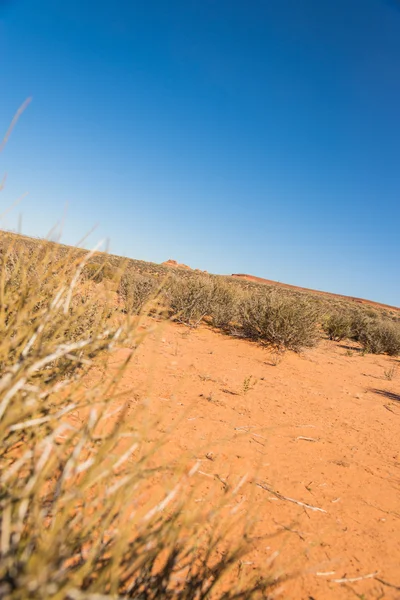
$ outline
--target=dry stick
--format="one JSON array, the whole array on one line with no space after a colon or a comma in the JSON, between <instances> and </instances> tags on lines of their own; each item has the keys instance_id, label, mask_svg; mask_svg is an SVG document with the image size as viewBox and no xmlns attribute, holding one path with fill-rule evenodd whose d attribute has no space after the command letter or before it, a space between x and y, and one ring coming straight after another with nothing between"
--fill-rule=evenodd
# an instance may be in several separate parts
<instances>
[{"instance_id":1,"label":"dry stick","mask_svg":"<svg viewBox=\"0 0 400 600\"><path fill-rule=\"evenodd\" d=\"M382 508L366 501L364 499L363 501L366 505L376 509L386 514L387 514L400 518L400 514L394 511L389 511Z\"/></svg>"},{"instance_id":2,"label":"dry stick","mask_svg":"<svg viewBox=\"0 0 400 600\"><path fill-rule=\"evenodd\" d=\"M379 572L375 572L367 575L353 578L332 579L331 582L338 583L352 583L368 579L375 578L378 573Z\"/></svg>"},{"instance_id":3,"label":"dry stick","mask_svg":"<svg viewBox=\"0 0 400 600\"><path fill-rule=\"evenodd\" d=\"M302 534L298 531L293 529L288 526L285 525L278 522L274 519L274 522L284 530L295 534L303 541L305 541L305 539ZM333 572L329 574L331 575L335 573Z\"/></svg>"},{"instance_id":4,"label":"dry stick","mask_svg":"<svg viewBox=\"0 0 400 600\"><path fill-rule=\"evenodd\" d=\"M297 438L296 436L296 440L302 440L312 442L318 442L319 440L314 438L302 436L298 436Z\"/></svg>"},{"instance_id":5,"label":"dry stick","mask_svg":"<svg viewBox=\"0 0 400 600\"><path fill-rule=\"evenodd\" d=\"M257 482L256 485L261 488L275 495L278 499L288 501L308 509L317 512L327 513L327 511L321 508L310 505L296 500L289 497L284 496L269 486L268 485Z\"/></svg>"},{"instance_id":6,"label":"dry stick","mask_svg":"<svg viewBox=\"0 0 400 600\"><path fill-rule=\"evenodd\" d=\"M375 578L376 580L382 584L395 589L398 590L400 590L400 586L395 585L388 582L380 578L376 577Z\"/></svg>"}]
</instances>

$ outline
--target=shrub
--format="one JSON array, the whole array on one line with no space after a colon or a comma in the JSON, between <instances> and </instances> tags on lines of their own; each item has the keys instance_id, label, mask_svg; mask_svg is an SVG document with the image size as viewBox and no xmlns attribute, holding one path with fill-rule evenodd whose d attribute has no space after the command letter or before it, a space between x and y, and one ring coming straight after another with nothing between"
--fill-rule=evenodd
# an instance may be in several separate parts
<instances>
[{"instance_id":1,"label":"shrub","mask_svg":"<svg viewBox=\"0 0 400 600\"><path fill-rule=\"evenodd\" d=\"M168 281L165 288L165 295L167 303L170 308L175 319L183 323L192 327L197 327L206 315L210 315L214 290L214 285L211 277L204 275L194 275L186 278L182 278L175 276Z\"/></svg>"},{"instance_id":2,"label":"shrub","mask_svg":"<svg viewBox=\"0 0 400 600\"><path fill-rule=\"evenodd\" d=\"M216 278L213 281L213 286L210 301L209 315L214 327L222 329L229 329L238 317L238 310L240 299L242 295L241 290L234 285L228 283L222 279Z\"/></svg>"},{"instance_id":3,"label":"shrub","mask_svg":"<svg viewBox=\"0 0 400 600\"><path fill-rule=\"evenodd\" d=\"M144 308L146 304L156 297L159 285L153 276L147 276L132 272L127 272L122 276L118 290L119 295L123 302L124 311L129 314L139 314Z\"/></svg>"},{"instance_id":4,"label":"shrub","mask_svg":"<svg viewBox=\"0 0 400 600\"><path fill-rule=\"evenodd\" d=\"M350 338L356 341L359 341L364 333L374 322L375 318L371 316L361 309L353 310L350 314Z\"/></svg>"},{"instance_id":5,"label":"shrub","mask_svg":"<svg viewBox=\"0 0 400 600\"><path fill-rule=\"evenodd\" d=\"M292 297L276 290L272 290L264 294L255 294L245 296L239 306L239 320L244 336L271 344L278 350L287 349L298 351L305 347L310 347L316 344L318 337L317 319L318 313L314 305L305 299Z\"/></svg>"},{"instance_id":6,"label":"shrub","mask_svg":"<svg viewBox=\"0 0 400 600\"><path fill-rule=\"evenodd\" d=\"M99 283L105 280L108 281L113 282L118 284L123 274L123 270L113 266L105 260L102 260L98 262L89 262L84 265L82 273L85 279L89 279L95 282L95 283Z\"/></svg>"},{"instance_id":7,"label":"shrub","mask_svg":"<svg viewBox=\"0 0 400 600\"><path fill-rule=\"evenodd\" d=\"M369 322L359 334L359 340L365 351L375 354L385 353L391 356L396 356L400 354L400 327L398 324L388 321L378 320L373 322Z\"/></svg>"},{"instance_id":8,"label":"shrub","mask_svg":"<svg viewBox=\"0 0 400 600\"><path fill-rule=\"evenodd\" d=\"M103 282L104 276L104 264L91 263L87 263L83 269L83 276L87 279L92 280L97 283Z\"/></svg>"},{"instance_id":9,"label":"shrub","mask_svg":"<svg viewBox=\"0 0 400 600\"><path fill-rule=\"evenodd\" d=\"M323 330L328 336L330 340L336 341L340 341L351 336L351 321L349 315L345 312L335 312L328 316L322 326Z\"/></svg>"},{"instance_id":10,"label":"shrub","mask_svg":"<svg viewBox=\"0 0 400 600\"><path fill-rule=\"evenodd\" d=\"M214 328L227 329L237 317L239 301L241 296L241 290L234 285L230 284L219 277L215 276L191 274L185 277L175 276L167 282L164 292L167 304L171 310L174 319L192 327L197 327L204 318L209 317Z\"/></svg>"},{"instance_id":11,"label":"shrub","mask_svg":"<svg viewBox=\"0 0 400 600\"><path fill-rule=\"evenodd\" d=\"M39 242L35 250L27 248L22 244L16 244L2 249L0 291L2 300L0 310L0 325L2 329L3 339L0 345L0 371L28 351L33 343L38 343L45 354L56 342L82 344L80 354L85 356L85 339L94 339L104 327L104 323L112 316L113 310L109 296L106 292L93 294L91 281L82 281L81 274L85 264L77 265L67 254L64 260L56 255L46 242ZM72 362L60 356L56 361L59 370L62 362L71 367ZM50 365L46 365L46 373L50 376Z\"/></svg>"}]
</instances>

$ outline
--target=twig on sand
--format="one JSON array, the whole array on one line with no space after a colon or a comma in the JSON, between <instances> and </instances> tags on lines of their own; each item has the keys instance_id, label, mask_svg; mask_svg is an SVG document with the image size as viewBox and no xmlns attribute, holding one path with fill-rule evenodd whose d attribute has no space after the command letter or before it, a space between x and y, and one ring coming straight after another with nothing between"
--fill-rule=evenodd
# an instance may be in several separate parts
<instances>
[{"instance_id":1,"label":"twig on sand","mask_svg":"<svg viewBox=\"0 0 400 600\"><path fill-rule=\"evenodd\" d=\"M382 512L396 517L396 518L400 518L400 514L394 511L386 510L374 504L370 503L365 500L363 500L364 504Z\"/></svg>"},{"instance_id":2,"label":"twig on sand","mask_svg":"<svg viewBox=\"0 0 400 600\"><path fill-rule=\"evenodd\" d=\"M319 440L314 438L302 436L298 436L297 438L296 436L296 440L302 440L312 442L318 442Z\"/></svg>"},{"instance_id":3,"label":"twig on sand","mask_svg":"<svg viewBox=\"0 0 400 600\"><path fill-rule=\"evenodd\" d=\"M376 577L375 578L376 580L382 584L392 588L400 591L400 586L395 585L380 578Z\"/></svg>"},{"instance_id":4,"label":"twig on sand","mask_svg":"<svg viewBox=\"0 0 400 600\"><path fill-rule=\"evenodd\" d=\"M364 576L361 576L353 578L331 579L330 581L334 583L341 583L339 584L346 583L352 583L368 579L376 578L377 573L379 572L375 572Z\"/></svg>"},{"instance_id":5,"label":"twig on sand","mask_svg":"<svg viewBox=\"0 0 400 600\"><path fill-rule=\"evenodd\" d=\"M271 493L279 499L290 502L308 509L312 511L317 512L327 513L327 511L321 508L313 506L308 504L283 495L276 491L271 487L264 483L256 482L257 486Z\"/></svg>"},{"instance_id":6,"label":"twig on sand","mask_svg":"<svg viewBox=\"0 0 400 600\"><path fill-rule=\"evenodd\" d=\"M395 412L397 411L394 411L391 407L387 405L383 405L385 409L386 409L394 414L399 414Z\"/></svg>"},{"instance_id":7,"label":"twig on sand","mask_svg":"<svg viewBox=\"0 0 400 600\"><path fill-rule=\"evenodd\" d=\"M279 526L284 530L295 534L303 541L305 541L305 539L302 534L302 533L290 527L285 525L278 522L274 519L275 524ZM335 573L330 573L333 574Z\"/></svg>"}]
</instances>

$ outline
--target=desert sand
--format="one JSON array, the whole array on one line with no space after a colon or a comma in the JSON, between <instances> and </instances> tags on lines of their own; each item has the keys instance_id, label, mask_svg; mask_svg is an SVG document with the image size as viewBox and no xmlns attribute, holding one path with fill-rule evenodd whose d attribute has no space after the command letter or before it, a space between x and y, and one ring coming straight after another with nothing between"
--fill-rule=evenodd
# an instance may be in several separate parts
<instances>
[{"instance_id":1,"label":"desert sand","mask_svg":"<svg viewBox=\"0 0 400 600\"><path fill-rule=\"evenodd\" d=\"M255 505L259 521L256 528L260 539L246 560L247 568L258 568L264 573L298 573L285 583L279 597L303 600L323 600L353 598L400 598L400 453L399 448L400 414L400 360L383 356L363 355L353 344L322 341L318 347L300 354L288 353L281 359L257 344L218 333L204 326L196 330L168 322L159 324L159 329L145 340L124 376L122 386L133 399L148 396L152 413L161 417L164 427L174 425L165 452L172 457L183 453L202 462L198 478L211 477L234 485L246 474L248 478L237 499L242 511ZM121 364L129 351L119 348L112 357L113 366Z\"/></svg>"}]
</instances>

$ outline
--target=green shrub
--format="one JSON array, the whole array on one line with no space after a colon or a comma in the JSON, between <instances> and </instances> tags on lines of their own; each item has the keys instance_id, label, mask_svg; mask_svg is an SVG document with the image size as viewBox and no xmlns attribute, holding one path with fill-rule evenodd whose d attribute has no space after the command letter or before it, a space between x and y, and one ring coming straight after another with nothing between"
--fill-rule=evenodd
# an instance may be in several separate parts
<instances>
[{"instance_id":1,"label":"green shrub","mask_svg":"<svg viewBox=\"0 0 400 600\"><path fill-rule=\"evenodd\" d=\"M272 290L264 294L255 294L245 296L239 305L239 320L244 336L262 341L270 344L279 350L286 349L299 351L303 348L314 346L319 338L317 324L318 312L312 303L300 297L296 298L276 290Z\"/></svg>"}]
</instances>

